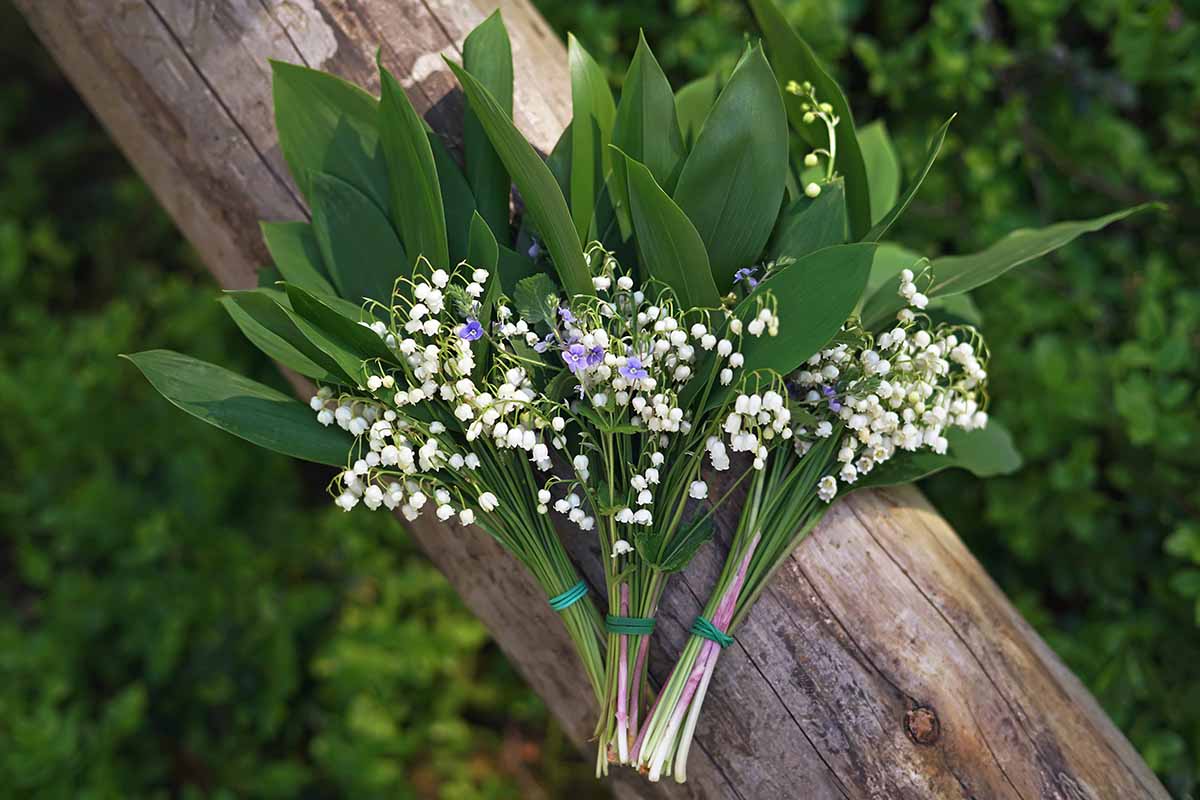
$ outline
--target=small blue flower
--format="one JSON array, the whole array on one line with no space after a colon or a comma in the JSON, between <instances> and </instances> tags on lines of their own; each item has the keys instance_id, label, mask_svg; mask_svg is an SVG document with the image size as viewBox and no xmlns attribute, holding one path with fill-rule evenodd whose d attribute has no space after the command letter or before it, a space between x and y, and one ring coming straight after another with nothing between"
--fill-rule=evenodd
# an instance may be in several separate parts
<instances>
[{"instance_id":1,"label":"small blue flower","mask_svg":"<svg viewBox=\"0 0 1200 800\"><path fill-rule=\"evenodd\" d=\"M605 352L604 348L600 346L595 346L588 352L586 360L587 366L592 367L598 366L599 364L603 363Z\"/></svg>"},{"instance_id":2,"label":"small blue flower","mask_svg":"<svg viewBox=\"0 0 1200 800\"><path fill-rule=\"evenodd\" d=\"M576 319L567 305L563 305L558 308L558 314L566 324L572 324L576 322Z\"/></svg>"},{"instance_id":3,"label":"small blue flower","mask_svg":"<svg viewBox=\"0 0 1200 800\"><path fill-rule=\"evenodd\" d=\"M537 240L535 238L528 249L527 253L529 258L536 260L539 256L541 252L541 248Z\"/></svg>"},{"instance_id":4,"label":"small blue flower","mask_svg":"<svg viewBox=\"0 0 1200 800\"><path fill-rule=\"evenodd\" d=\"M574 343L569 345L563 350L562 357L570 372L574 373L587 366L588 356L588 352L584 345L578 343Z\"/></svg>"},{"instance_id":5,"label":"small blue flower","mask_svg":"<svg viewBox=\"0 0 1200 800\"><path fill-rule=\"evenodd\" d=\"M627 359L626 364L620 367L618 371L625 378L631 381L648 377L648 371L644 369L642 361L637 356L632 356Z\"/></svg>"},{"instance_id":6,"label":"small blue flower","mask_svg":"<svg viewBox=\"0 0 1200 800\"><path fill-rule=\"evenodd\" d=\"M745 267L737 270L734 275L734 282L736 283L745 279L751 289L758 285L758 280L752 277L758 270L752 267Z\"/></svg>"},{"instance_id":7,"label":"small blue flower","mask_svg":"<svg viewBox=\"0 0 1200 800\"><path fill-rule=\"evenodd\" d=\"M468 341L475 341L481 339L484 333L481 323L477 320L472 318L468 318L466 323L458 330L458 336L462 339Z\"/></svg>"}]
</instances>

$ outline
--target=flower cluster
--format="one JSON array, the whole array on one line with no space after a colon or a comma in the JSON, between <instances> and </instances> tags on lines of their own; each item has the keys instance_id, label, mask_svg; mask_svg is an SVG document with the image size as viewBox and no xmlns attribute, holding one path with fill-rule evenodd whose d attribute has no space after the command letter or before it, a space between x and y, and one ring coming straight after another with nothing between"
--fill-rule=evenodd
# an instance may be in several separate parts
<instances>
[{"instance_id":1,"label":"flower cluster","mask_svg":"<svg viewBox=\"0 0 1200 800\"><path fill-rule=\"evenodd\" d=\"M838 472L821 478L817 491L822 500L829 502L837 495L838 483L851 484L901 451L912 452L924 448L943 455L948 448L947 428L970 430L986 427L986 346L977 331L968 326L932 325L928 317L904 308L898 315L898 325L875 339L858 331L856 344L841 342L812 356L802 370L792 376L792 385L808 418L796 432L796 451L803 457L817 439L829 438L839 431L842 438L837 454ZM902 271L900 293L914 308L923 309L927 298L916 290L912 271Z\"/></svg>"}]
</instances>

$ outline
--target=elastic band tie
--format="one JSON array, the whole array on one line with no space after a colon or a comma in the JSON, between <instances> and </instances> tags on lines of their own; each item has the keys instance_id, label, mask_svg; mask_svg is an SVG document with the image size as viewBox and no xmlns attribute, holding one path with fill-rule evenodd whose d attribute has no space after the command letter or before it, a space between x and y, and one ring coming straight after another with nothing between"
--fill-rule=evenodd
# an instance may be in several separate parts
<instances>
[{"instance_id":1,"label":"elastic band tie","mask_svg":"<svg viewBox=\"0 0 1200 800\"><path fill-rule=\"evenodd\" d=\"M723 649L727 647L734 642L734 638L716 627L710 620L702 616L697 616L690 629L691 633L705 639L712 641L717 644Z\"/></svg>"},{"instance_id":2,"label":"elastic band tie","mask_svg":"<svg viewBox=\"0 0 1200 800\"><path fill-rule=\"evenodd\" d=\"M633 617L606 615L605 620L606 629L609 633L629 635L650 635L654 630L656 619L647 617Z\"/></svg>"},{"instance_id":3,"label":"elastic band tie","mask_svg":"<svg viewBox=\"0 0 1200 800\"><path fill-rule=\"evenodd\" d=\"M549 599L548 603L553 610L560 612L564 611L586 595L589 591L585 581L582 579L573 586L560 594Z\"/></svg>"}]
</instances>

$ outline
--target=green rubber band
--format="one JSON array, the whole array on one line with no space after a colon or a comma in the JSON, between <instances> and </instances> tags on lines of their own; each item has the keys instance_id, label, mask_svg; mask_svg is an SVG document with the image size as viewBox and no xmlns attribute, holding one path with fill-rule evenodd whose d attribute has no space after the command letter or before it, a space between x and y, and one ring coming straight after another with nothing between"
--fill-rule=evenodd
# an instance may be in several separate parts
<instances>
[{"instance_id":1,"label":"green rubber band","mask_svg":"<svg viewBox=\"0 0 1200 800\"><path fill-rule=\"evenodd\" d=\"M649 635L653 632L656 622L655 618L641 617L633 617L606 615L605 624L608 633L631 635Z\"/></svg>"},{"instance_id":2,"label":"green rubber band","mask_svg":"<svg viewBox=\"0 0 1200 800\"><path fill-rule=\"evenodd\" d=\"M564 611L583 597L587 595L588 589L586 582L582 579L573 586L560 594L550 598L548 602L551 608L559 612Z\"/></svg>"},{"instance_id":3,"label":"green rubber band","mask_svg":"<svg viewBox=\"0 0 1200 800\"><path fill-rule=\"evenodd\" d=\"M705 639L712 641L717 644L723 649L727 647L734 642L734 638L716 627L711 621L702 616L697 616L690 629L691 633Z\"/></svg>"}]
</instances>

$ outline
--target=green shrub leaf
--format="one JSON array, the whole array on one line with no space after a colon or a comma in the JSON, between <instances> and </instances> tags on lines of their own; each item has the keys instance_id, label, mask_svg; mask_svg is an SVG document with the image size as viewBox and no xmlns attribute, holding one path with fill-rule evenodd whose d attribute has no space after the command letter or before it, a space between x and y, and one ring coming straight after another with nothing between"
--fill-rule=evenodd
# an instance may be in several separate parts
<instances>
[{"instance_id":1,"label":"green shrub leaf","mask_svg":"<svg viewBox=\"0 0 1200 800\"><path fill-rule=\"evenodd\" d=\"M528 214L550 252L564 286L571 295L595 294L581 245L564 198L551 171L504 113L497 102L478 80L454 63L446 61L459 80L470 104L521 193Z\"/></svg>"},{"instance_id":2,"label":"green shrub leaf","mask_svg":"<svg viewBox=\"0 0 1200 800\"><path fill-rule=\"evenodd\" d=\"M714 282L721 293L731 288L735 271L758 260L770 236L782 199L788 167L787 125L783 104L774 76L760 47L748 52L721 93L683 166L673 197L692 222L707 246Z\"/></svg>"},{"instance_id":3,"label":"green shrub leaf","mask_svg":"<svg viewBox=\"0 0 1200 800\"><path fill-rule=\"evenodd\" d=\"M327 73L272 60L275 119L282 153L296 182L305 198L313 203L312 174L325 173L341 179L360 191L386 212L389 208L390 196L385 159L379 144L377 101L359 88Z\"/></svg>"},{"instance_id":4,"label":"green shrub leaf","mask_svg":"<svg viewBox=\"0 0 1200 800\"><path fill-rule=\"evenodd\" d=\"M318 174L313 176L313 227L322 255L340 295L356 303L367 297L385 303L390 300L395 279L402 274L411 272L409 260L387 217L371 200L348 183L332 175Z\"/></svg>"},{"instance_id":5,"label":"green shrub leaf","mask_svg":"<svg viewBox=\"0 0 1200 800\"><path fill-rule=\"evenodd\" d=\"M435 267L450 267L443 201L433 154L423 121L413 107L404 90L392 75L379 64L382 94L379 106L379 134L386 160L391 191L393 219L408 257L414 264L422 255Z\"/></svg>"},{"instance_id":6,"label":"green shrub leaf","mask_svg":"<svg viewBox=\"0 0 1200 800\"><path fill-rule=\"evenodd\" d=\"M593 238L596 227L593 220L597 197L611 170L611 155L608 146L616 112L614 101L603 70L573 35L568 35L568 56L572 94L572 102L570 196L570 208L579 240L585 242Z\"/></svg>"},{"instance_id":7,"label":"green shrub leaf","mask_svg":"<svg viewBox=\"0 0 1200 800\"><path fill-rule=\"evenodd\" d=\"M337 426L325 427L319 424L310 408L285 394L218 366L170 350L152 350L124 356L138 367L155 389L174 405L195 417L264 448L307 461L336 466L344 466L353 439Z\"/></svg>"},{"instance_id":8,"label":"green shrub leaf","mask_svg":"<svg viewBox=\"0 0 1200 800\"><path fill-rule=\"evenodd\" d=\"M750 5L767 42L776 76L781 87L792 81L812 83L819 101L831 104L840 121L835 130L837 149L836 169L844 178L851 239L861 240L870 229L872 222L869 185L865 162L857 139L852 113L841 89L823 68L809 46L793 29L772 0L750 0ZM808 125L803 122L802 98L784 92L784 101L794 129L814 146L828 147L824 125Z\"/></svg>"},{"instance_id":9,"label":"green shrub leaf","mask_svg":"<svg viewBox=\"0 0 1200 800\"><path fill-rule=\"evenodd\" d=\"M464 152L468 183L475 197L480 214L497 237L508 238L511 180L500 157L492 146L477 115L471 108L467 108L464 117ZM496 100L501 110L511 118L513 97L513 71L510 39L498 9L467 36L463 48L463 65L468 72L479 77L481 82Z\"/></svg>"},{"instance_id":10,"label":"green shrub leaf","mask_svg":"<svg viewBox=\"0 0 1200 800\"><path fill-rule=\"evenodd\" d=\"M618 151L617 162L622 162L627 176L631 215L635 230L640 263L650 276L672 287L683 308L700 307L716 308L720 303L720 296L710 270L704 242L686 215L657 183L647 166Z\"/></svg>"}]
</instances>

